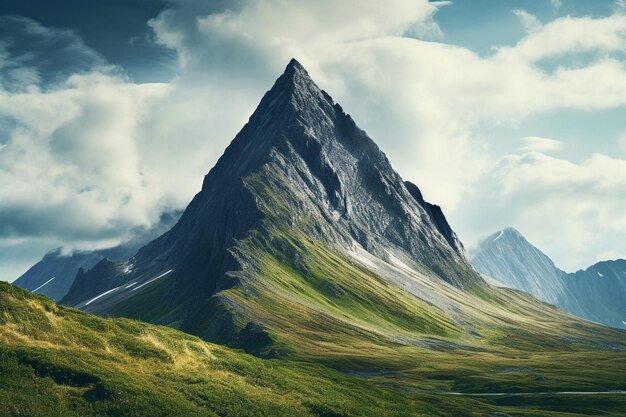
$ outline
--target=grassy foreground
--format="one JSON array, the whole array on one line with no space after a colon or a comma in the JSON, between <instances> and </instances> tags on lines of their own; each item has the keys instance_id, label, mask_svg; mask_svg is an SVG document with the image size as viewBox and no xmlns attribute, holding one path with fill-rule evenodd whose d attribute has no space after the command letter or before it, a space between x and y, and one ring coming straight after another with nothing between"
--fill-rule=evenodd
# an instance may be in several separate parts
<instances>
[{"instance_id":1,"label":"grassy foreground","mask_svg":"<svg viewBox=\"0 0 626 417\"><path fill-rule=\"evenodd\" d=\"M600 376L612 382L612 388L620 388L620 374L626 363L623 352L594 353L575 352L544 359L533 356L506 361L486 353L476 356L470 352L437 351L425 349L411 353L422 355L402 371L344 372L296 359L260 359L235 350L212 344L173 329L143 323L127 319L104 319L61 306L44 297L35 295L5 283L0 283L0 415L5 416L146 416L435 416L439 415L472 416L494 415L496 411L516 416L573 416L584 412L588 415L622 415L626 407L626 397L617 395L580 397L548 396L485 398L436 394L437 389L478 390L518 379L521 389L533 376L534 368L542 363L546 381L578 381L582 384ZM604 365L604 369L587 368L590 375L552 375L549 367L560 370L564 362L590 361Z\"/></svg>"}]
</instances>

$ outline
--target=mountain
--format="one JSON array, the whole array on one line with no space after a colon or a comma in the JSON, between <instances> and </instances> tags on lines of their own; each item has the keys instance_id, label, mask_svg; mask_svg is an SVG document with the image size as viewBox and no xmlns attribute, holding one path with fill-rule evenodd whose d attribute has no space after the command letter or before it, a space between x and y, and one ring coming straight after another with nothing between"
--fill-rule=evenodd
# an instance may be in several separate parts
<instances>
[{"instance_id":1,"label":"mountain","mask_svg":"<svg viewBox=\"0 0 626 417\"><path fill-rule=\"evenodd\" d=\"M121 316L173 327L211 341L239 348L262 357L297 358L347 370L396 368L429 350L450 349L473 351L504 345L540 350L548 346L570 349L568 340L581 340L599 349L620 349L614 334L583 322L524 295L490 287L471 266L462 245L437 205L425 202L417 186L403 181L377 146L328 94L318 88L298 61L291 62L204 180L202 187L173 228L141 249L127 261L103 260L87 271L80 271L62 303L104 316Z\"/></svg>"},{"instance_id":2,"label":"mountain","mask_svg":"<svg viewBox=\"0 0 626 417\"><path fill-rule=\"evenodd\" d=\"M62 302L101 314L136 315L127 307L137 303L129 300L153 278L160 289L150 304L159 305L140 317L159 323L171 325L212 340L235 342L240 328L234 323L258 320L230 296L233 288L252 294L265 291L266 283L258 280L263 268L270 261L280 265L292 260L295 271L311 278L314 273L305 264L316 244L327 249L361 251L383 260L395 260L458 288L485 284L471 267L461 244L438 207L425 202L416 186L402 181L382 152L329 95L317 87L300 64L293 60L263 99L254 113L204 180L201 192L195 197L173 229L144 247L128 263L103 261L86 273L81 273ZM319 288L331 294L345 292L340 287ZM263 259L259 254L271 255L273 259ZM212 320L225 315L235 318ZM93 298L115 289L99 299Z\"/></svg>"},{"instance_id":3,"label":"mountain","mask_svg":"<svg viewBox=\"0 0 626 417\"><path fill-rule=\"evenodd\" d=\"M63 253L60 247L45 254L43 258L12 283L30 291L45 295L57 301L66 295L80 269L90 269L103 259L108 259L117 261L126 260L135 254L138 249L171 228L179 218L181 213L175 211L162 214L158 222L150 228L139 228L134 231L130 239L115 247L98 250L84 250L74 251L68 254Z\"/></svg>"},{"instance_id":4,"label":"mountain","mask_svg":"<svg viewBox=\"0 0 626 417\"><path fill-rule=\"evenodd\" d=\"M617 328L626 328L626 260L605 261L597 263L587 269L568 274L564 280L565 285L571 294L571 298L564 303L562 308L576 315Z\"/></svg>"},{"instance_id":5,"label":"mountain","mask_svg":"<svg viewBox=\"0 0 626 417\"><path fill-rule=\"evenodd\" d=\"M479 272L493 278L507 286L527 292L542 300L559 307L578 316L614 327L626 328L626 261L621 260L601 262L585 270L581 270L575 273L567 273L557 267L550 258L530 243L515 229L507 228L484 239L471 254L472 263Z\"/></svg>"},{"instance_id":6,"label":"mountain","mask_svg":"<svg viewBox=\"0 0 626 417\"><path fill-rule=\"evenodd\" d=\"M509 287L527 292L542 300L555 305L567 297L563 277L567 274L556 267L550 258L530 243L516 230L512 228L508 228L491 235L481 241L476 249L472 251L471 256L472 263L478 271L497 280Z\"/></svg>"}]
</instances>

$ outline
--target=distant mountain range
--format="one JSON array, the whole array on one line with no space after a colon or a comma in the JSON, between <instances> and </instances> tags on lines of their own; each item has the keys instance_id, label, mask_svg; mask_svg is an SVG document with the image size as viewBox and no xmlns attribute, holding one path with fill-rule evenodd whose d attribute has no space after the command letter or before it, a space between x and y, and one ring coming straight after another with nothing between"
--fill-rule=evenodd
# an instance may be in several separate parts
<instances>
[{"instance_id":1,"label":"distant mountain range","mask_svg":"<svg viewBox=\"0 0 626 417\"><path fill-rule=\"evenodd\" d=\"M141 247L171 228L180 217L181 211L173 211L162 214L158 222L150 228L139 228L134 230L131 238L121 244L111 248L96 250L80 250L65 254L60 247L45 254L43 258L13 282L14 284L35 293L45 295L57 301L64 297L70 289L79 270L87 270L93 268L96 264L104 259L117 261L126 260L133 256L137 251Z\"/></svg>"},{"instance_id":2,"label":"distant mountain range","mask_svg":"<svg viewBox=\"0 0 626 417\"><path fill-rule=\"evenodd\" d=\"M511 288L522 290L578 316L613 327L626 328L626 260L617 260L600 262L584 270L569 274L558 268L550 258L530 243L515 229L507 228L492 235L481 241L478 247L471 252L472 263L478 271Z\"/></svg>"}]
</instances>

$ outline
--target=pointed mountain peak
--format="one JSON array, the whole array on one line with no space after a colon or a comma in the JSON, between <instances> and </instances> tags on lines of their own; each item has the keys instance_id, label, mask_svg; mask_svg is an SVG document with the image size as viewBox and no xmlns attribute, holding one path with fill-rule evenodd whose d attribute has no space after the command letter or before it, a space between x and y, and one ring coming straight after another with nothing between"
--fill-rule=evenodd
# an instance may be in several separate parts
<instances>
[{"instance_id":1,"label":"pointed mountain peak","mask_svg":"<svg viewBox=\"0 0 626 417\"><path fill-rule=\"evenodd\" d=\"M283 89L289 86L293 86L301 88L312 88L319 90L305 68L295 59L291 59L291 60L286 67L283 73L277 80L272 89L274 91L276 87L280 87Z\"/></svg>"},{"instance_id":2,"label":"pointed mountain peak","mask_svg":"<svg viewBox=\"0 0 626 417\"><path fill-rule=\"evenodd\" d=\"M508 227L502 230L504 233L511 234L511 235L523 237L523 235L516 229L512 227Z\"/></svg>"},{"instance_id":3,"label":"pointed mountain peak","mask_svg":"<svg viewBox=\"0 0 626 417\"><path fill-rule=\"evenodd\" d=\"M306 75L308 78L308 73L306 70L299 61L298 61L294 58L292 58L287 65L286 68L284 72L285 74L290 73L288 74L302 73Z\"/></svg>"},{"instance_id":4,"label":"pointed mountain peak","mask_svg":"<svg viewBox=\"0 0 626 417\"><path fill-rule=\"evenodd\" d=\"M480 245L482 246L504 241L502 239L512 238L523 239L525 240L522 234L516 229L511 227L507 227L489 236L482 241Z\"/></svg>"},{"instance_id":5,"label":"pointed mountain peak","mask_svg":"<svg viewBox=\"0 0 626 417\"><path fill-rule=\"evenodd\" d=\"M311 78L306 69L295 59L291 59L284 71L261 102L259 108L263 109L272 107L280 103L291 102L295 110L303 110L311 107L316 108L320 106L325 107L334 103L330 96L320 89Z\"/></svg>"},{"instance_id":6,"label":"pointed mountain peak","mask_svg":"<svg viewBox=\"0 0 626 417\"><path fill-rule=\"evenodd\" d=\"M283 82L302 88L303 87L314 88L315 90L319 90L319 88L312 79L306 69L294 58L292 58L286 67L281 77L277 80L277 85L281 78Z\"/></svg>"}]
</instances>

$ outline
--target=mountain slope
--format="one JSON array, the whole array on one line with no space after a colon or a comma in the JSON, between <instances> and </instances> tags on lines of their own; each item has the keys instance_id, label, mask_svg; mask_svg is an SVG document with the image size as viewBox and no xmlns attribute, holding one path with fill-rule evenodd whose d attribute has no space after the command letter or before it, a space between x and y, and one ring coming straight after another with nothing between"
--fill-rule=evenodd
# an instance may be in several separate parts
<instances>
[{"instance_id":1,"label":"mountain slope","mask_svg":"<svg viewBox=\"0 0 626 417\"><path fill-rule=\"evenodd\" d=\"M568 274L564 279L565 287L572 293L568 304L563 303L563 308L578 316L614 327L626 328L626 260L615 260L596 263L587 269Z\"/></svg>"},{"instance_id":2,"label":"mountain slope","mask_svg":"<svg viewBox=\"0 0 626 417\"><path fill-rule=\"evenodd\" d=\"M436 349L412 347L410 356L394 358L395 367L339 371L311 362L285 360L264 360L211 343L172 329L124 319L104 319L55 304L50 300L6 283L0 283L0 415L39 417L64 416L264 416L458 416L497 415L569 417L574 415L621 416L626 404L626 396L618 394L591 395L531 394L546 391L611 391L625 389L622 370L626 364L626 351L573 344L561 352L550 346L542 352L508 350L497 346L489 351L476 350L470 353L440 346ZM480 396L446 395L445 391L476 392L529 392L522 396ZM510 293L510 301L519 300L518 295ZM402 349L398 344L388 355Z\"/></svg>"},{"instance_id":3,"label":"mountain slope","mask_svg":"<svg viewBox=\"0 0 626 417\"><path fill-rule=\"evenodd\" d=\"M624 260L601 262L587 269L572 273L567 273L557 268L549 257L531 244L516 230L508 228L494 234L483 240L471 255L472 263L478 271L493 278L511 288L522 290L578 316L614 327L626 328L626 264Z\"/></svg>"},{"instance_id":4,"label":"mountain slope","mask_svg":"<svg viewBox=\"0 0 626 417\"><path fill-rule=\"evenodd\" d=\"M140 229L135 231L131 239L117 246L108 249L75 251L70 254L64 254L60 248L51 251L45 254L43 258L12 283L30 291L45 295L55 300L59 300L67 294L80 268L87 270L92 268L103 259L107 259L119 261L126 260L135 254L138 249L171 228L180 216L181 212L168 212L161 215L159 222L149 229Z\"/></svg>"},{"instance_id":5,"label":"mountain slope","mask_svg":"<svg viewBox=\"0 0 626 417\"><path fill-rule=\"evenodd\" d=\"M189 416L341 416L354 415L371 416L390 415L446 415L445 409L463 401L443 400L436 411L425 401L414 398L401 390L380 389L371 383L317 366L264 361L230 349L204 342L197 338L175 330L124 319L106 320L54 304L50 300L0 282L0 375L0 415L25 416ZM486 410L495 408L486 404L475 408Z\"/></svg>"}]
</instances>

